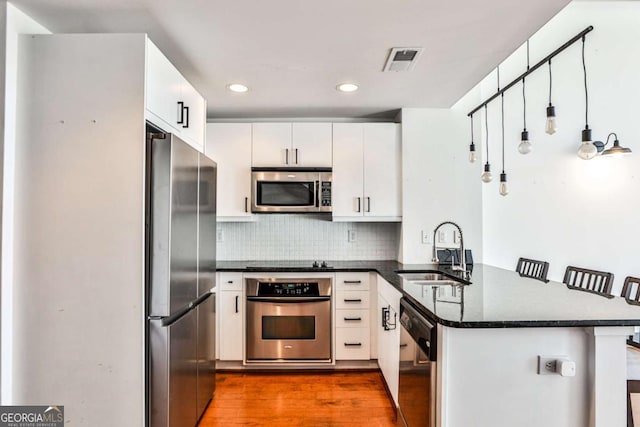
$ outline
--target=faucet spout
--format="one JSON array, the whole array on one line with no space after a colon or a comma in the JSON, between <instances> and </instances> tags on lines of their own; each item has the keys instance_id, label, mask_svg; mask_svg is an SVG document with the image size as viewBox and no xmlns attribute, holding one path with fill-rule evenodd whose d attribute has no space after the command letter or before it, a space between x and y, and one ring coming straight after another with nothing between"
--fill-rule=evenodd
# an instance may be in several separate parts
<instances>
[{"instance_id":1,"label":"faucet spout","mask_svg":"<svg viewBox=\"0 0 640 427\"><path fill-rule=\"evenodd\" d=\"M466 271L467 267L466 264L464 242L463 233L459 225L451 221L446 221L439 224L434 230L433 236L432 257L432 262L439 263L439 260L437 256L437 248L436 239L437 233L440 228L445 225L451 225L456 228L460 235L460 262L459 266L451 266L453 270L457 270ZM453 265L453 258L452 260L452 265Z\"/></svg>"}]
</instances>

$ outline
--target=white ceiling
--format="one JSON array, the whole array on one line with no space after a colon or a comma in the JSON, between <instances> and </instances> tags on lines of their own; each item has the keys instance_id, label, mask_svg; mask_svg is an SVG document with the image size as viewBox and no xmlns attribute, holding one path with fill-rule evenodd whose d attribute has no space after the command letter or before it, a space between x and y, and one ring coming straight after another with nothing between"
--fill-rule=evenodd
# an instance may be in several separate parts
<instances>
[{"instance_id":1,"label":"white ceiling","mask_svg":"<svg viewBox=\"0 0 640 427\"><path fill-rule=\"evenodd\" d=\"M213 118L274 117L389 117L400 107L449 107L570 1L563 0L281 0L13 0L15 5L54 32L145 32L208 100L208 117ZM424 47L424 52L414 70L408 73L382 73L390 48L403 47ZM334 89L337 84L346 81L360 84L360 90L351 94L341 94ZM244 94L230 93L225 87L230 82L240 82L250 86L250 91Z\"/></svg>"}]
</instances>

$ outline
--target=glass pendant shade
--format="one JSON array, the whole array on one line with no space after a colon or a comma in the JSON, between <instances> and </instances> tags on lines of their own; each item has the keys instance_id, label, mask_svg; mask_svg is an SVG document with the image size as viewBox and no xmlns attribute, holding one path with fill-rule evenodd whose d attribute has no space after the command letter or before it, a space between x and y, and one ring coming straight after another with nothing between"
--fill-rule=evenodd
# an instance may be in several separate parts
<instances>
[{"instance_id":1,"label":"glass pendant shade","mask_svg":"<svg viewBox=\"0 0 640 427\"><path fill-rule=\"evenodd\" d=\"M473 163L475 162L477 158L476 155L475 145L473 142L470 144L469 153L469 160L472 164Z\"/></svg>"},{"instance_id":2,"label":"glass pendant shade","mask_svg":"<svg viewBox=\"0 0 640 427\"><path fill-rule=\"evenodd\" d=\"M487 162L484 166L484 171L482 175L481 174L481 178L484 183L488 183L492 181L492 175L490 171L490 164L488 163Z\"/></svg>"},{"instance_id":3,"label":"glass pendant shade","mask_svg":"<svg viewBox=\"0 0 640 427\"><path fill-rule=\"evenodd\" d=\"M593 143L591 133L592 135L592 131L586 127L582 132L582 143L579 148L578 153L577 153L580 158L584 160L589 160L596 156L598 152L596 145Z\"/></svg>"},{"instance_id":4,"label":"glass pendant shade","mask_svg":"<svg viewBox=\"0 0 640 427\"><path fill-rule=\"evenodd\" d=\"M518 151L523 155L527 154L531 152L533 147L529 140L528 131L524 130L521 134L521 142L518 147Z\"/></svg>"},{"instance_id":5,"label":"glass pendant shade","mask_svg":"<svg viewBox=\"0 0 640 427\"><path fill-rule=\"evenodd\" d=\"M505 196L508 194L507 179L506 172L505 174L504 172L500 174L500 184L499 189L500 195Z\"/></svg>"},{"instance_id":6,"label":"glass pendant shade","mask_svg":"<svg viewBox=\"0 0 640 427\"><path fill-rule=\"evenodd\" d=\"M557 128L557 122L556 120L555 107L551 104L547 107L546 112L547 117L546 121L545 132L550 135L554 134L556 132Z\"/></svg>"}]
</instances>

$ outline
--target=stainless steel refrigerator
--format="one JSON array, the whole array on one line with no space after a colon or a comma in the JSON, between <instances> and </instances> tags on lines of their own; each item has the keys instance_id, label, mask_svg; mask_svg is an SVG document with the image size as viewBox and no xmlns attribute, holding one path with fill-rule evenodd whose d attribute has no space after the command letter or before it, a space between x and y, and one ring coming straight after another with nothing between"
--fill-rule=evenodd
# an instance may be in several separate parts
<instances>
[{"instance_id":1,"label":"stainless steel refrigerator","mask_svg":"<svg viewBox=\"0 0 640 427\"><path fill-rule=\"evenodd\" d=\"M194 427L213 395L215 387L215 293L211 291L215 287L216 181L216 164L174 135L150 132L147 137L147 279L146 293L148 319L147 338L147 425L151 427Z\"/></svg>"}]
</instances>

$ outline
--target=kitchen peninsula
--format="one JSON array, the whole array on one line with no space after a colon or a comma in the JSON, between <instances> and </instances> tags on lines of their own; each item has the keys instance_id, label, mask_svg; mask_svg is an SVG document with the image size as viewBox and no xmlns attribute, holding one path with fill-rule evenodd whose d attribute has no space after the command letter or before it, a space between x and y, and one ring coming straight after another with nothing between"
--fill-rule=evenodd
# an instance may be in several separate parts
<instances>
[{"instance_id":1,"label":"kitchen peninsula","mask_svg":"<svg viewBox=\"0 0 640 427\"><path fill-rule=\"evenodd\" d=\"M312 268L312 261L220 261L217 267L219 272L239 272L244 274L289 272L334 274L348 272L372 272L379 284L387 283L413 304L428 319L437 324L437 425L451 427L492 424L498 412L504 425L587 426L622 426L626 421L625 393L626 375L626 336L633 334L633 326L640 326L640 307L628 305L623 298L616 297L611 299L570 289L558 282L545 283L520 276L515 272L482 264L475 264L468 279L471 284L421 284L403 279L402 272L438 271L451 278L460 279L459 273L433 264L409 265L391 261L328 261L328 268ZM538 374L538 356L575 362L575 376L543 375Z\"/></svg>"}]
</instances>

